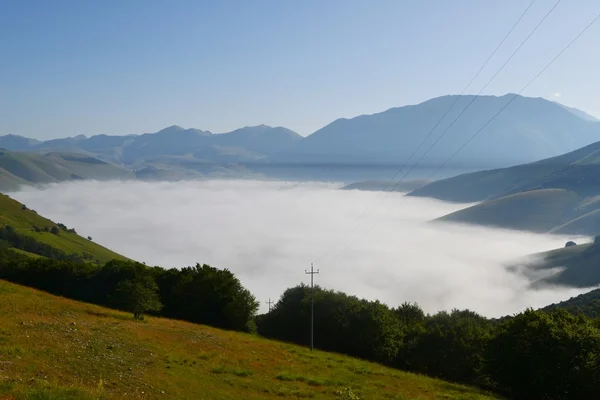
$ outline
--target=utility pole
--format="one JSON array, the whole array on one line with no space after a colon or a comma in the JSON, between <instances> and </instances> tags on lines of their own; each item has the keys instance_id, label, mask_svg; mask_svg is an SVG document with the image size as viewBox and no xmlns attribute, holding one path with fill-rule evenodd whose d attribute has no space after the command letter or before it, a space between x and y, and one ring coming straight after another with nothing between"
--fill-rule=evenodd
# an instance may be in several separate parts
<instances>
[{"instance_id":1,"label":"utility pole","mask_svg":"<svg viewBox=\"0 0 600 400\"><path fill-rule=\"evenodd\" d=\"M271 304L275 303L272 301L271 300L269 296L269 300L266 302L268 305L268 311L270 314L271 310Z\"/></svg>"},{"instance_id":2,"label":"utility pole","mask_svg":"<svg viewBox=\"0 0 600 400\"><path fill-rule=\"evenodd\" d=\"M311 352L314 348L314 284L313 279L314 275L319 273L319 270L315 271L314 272L313 263L311 263L311 267L310 272L306 270L305 271L306 274L310 274L311 276L311 319L310 340L310 344Z\"/></svg>"}]
</instances>

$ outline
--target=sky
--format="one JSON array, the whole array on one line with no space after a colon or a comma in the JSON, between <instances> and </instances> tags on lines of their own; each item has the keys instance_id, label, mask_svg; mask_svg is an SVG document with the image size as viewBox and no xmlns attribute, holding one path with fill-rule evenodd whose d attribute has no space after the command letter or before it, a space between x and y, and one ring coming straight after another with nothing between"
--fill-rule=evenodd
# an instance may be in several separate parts
<instances>
[{"instance_id":1,"label":"sky","mask_svg":"<svg viewBox=\"0 0 600 400\"><path fill-rule=\"evenodd\" d=\"M521 274L507 271L504 265L528 254L562 247L568 239L582 244L582 239L458 225L427 224L430 220L468 206L392 193L380 202L383 193L339 190L332 184L214 180L182 182L78 182L54 184L42 189L27 187L10 195L40 213L75 229L81 235L133 259L166 268L190 266L201 263L231 270L261 303L261 310L265 311L268 297L276 301L287 288L310 282L310 277L304 273L312 261L320 273L314 277L316 284L372 300L378 299L393 307L405 301L419 303L426 312L468 308L491 318L521 312L528 307L538 308L587 292L590 288L548 288L534 290L529 287L530 280ZM379 206L362 215L363 210L377 202Z\"/></svg>"},{"instance_id":2,"label":"sky","mask_svg":"<svg viewBox=\"0 0 600 400\"><path fill-rule=\"evenodd\" d=\"M41 139L80 135L150 133L174 124L220 133L242 127L262 124L287 127L305 136L338 118L378 112L394 107L421 102L436 96L460 93L532 0L457 1L435 0L319 0L285 1L175 0L171 1L9 0L0 3L0 135L11 133ZM483 93L500 95L517 92L600 12L600 2L593 0L563 0ZM600 117L600 81L597 77L600 54L597 50L600 30L598 21L522 95L552 99ZM477 93L557 0L537 0L482 73L466 92Z\"/></svg>"}]
</instances>

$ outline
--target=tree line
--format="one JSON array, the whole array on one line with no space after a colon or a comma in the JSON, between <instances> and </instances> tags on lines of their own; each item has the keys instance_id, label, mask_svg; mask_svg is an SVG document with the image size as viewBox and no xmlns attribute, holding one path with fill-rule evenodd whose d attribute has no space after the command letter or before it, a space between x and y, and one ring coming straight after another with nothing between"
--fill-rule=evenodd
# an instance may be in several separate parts
<instances>
[{"instance_id":1,"label":"tree line","mask_svg":"<svg viewBox=\"0 0 600 400\"><path fill-rule=\"evenodd\" d=\"M323 289L317 286L314 293L315 348L346 354L398 368L465 384L474 385L517 399L600 399L600 320L572 314L561 308L545 311L528 310L517 315L491 320L468 310L443 311L432 315L427 314L416 304L405 303L393 308L378 301L369 301L340 292ZM270 312L257 316L258 304L255 298L230 271L199 264L181 269L168 269L153 267L131 261L112 261L102 266L76 260L27 257L8 248L7 242L0 241L0 278L74 299L129 311L137 318L143 318L145 313L246 332L256 332L264 337L305 345L309 345L310 313L310 288L303 284L286 290Z\"/></svg>"},{"instance_id":2,"label":"tree line","mask_svg":"<svg viewBox=\"0 0 600 400\"><path fill-rule=\"evenodd\" d=\"M600 322L581 315L574 315L562 309L547 311L528 310L517 315L491 320L467 310L444 311L427 316L418 305L405 303L393 309L377 301L368 301L342 293L316 287L314 294L314 335L315 347L323 350L337 352L374 361L398 368L484 388L517 399L600 399ZM310 302L310 287L301 285L287 290L269 313L257 317L258 333L266 337L305 345L309 344Z\"/></svg>"},{"instance_id":3,"label":"tree line","mask_svg":"<svg viewBox=\"0 0 600 400\"><path fill-rule=\"evenodd\" d=\"M0 248L0 278L20 284L36 288L58 295L82 301L129 311L137 318L142 319L145 313L240 331L255 330L253 318L258 308L258 303L252 294L244 288L236 276L229 271L198 264L180 269L165 269L161 267L150 267L136 262L115 260L100 266L85 262L62 259L32 258L19 254L8 248Z\"/></svg>"}]
</instances>

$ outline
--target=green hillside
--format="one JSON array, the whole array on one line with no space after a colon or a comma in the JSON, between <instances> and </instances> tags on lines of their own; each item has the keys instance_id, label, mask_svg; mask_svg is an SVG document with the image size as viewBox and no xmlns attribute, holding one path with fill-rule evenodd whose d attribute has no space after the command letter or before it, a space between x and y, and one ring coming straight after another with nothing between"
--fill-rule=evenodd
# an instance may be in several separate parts
<instances>
[{"instance_id":1,"label":"green hillside","mask_svg":"<svg viewBox=\"0 0 600 400\"><path fill-rule=\"evenodd\" d=\"M0 149L0 190L12 190L22 184L40 184L83 179L115 179L132 177L132 173L123 168L110 164L85 154L55 153L40 154L36 153L13 152Z\"/></svg>"},{"instance_id":2,"label":"green hillside","mask_svg":"<svg viewBox=\"0 0 600 400\"><path fill-rule=\"evenodd\" d=\"M565 301L550 305L544 308L546 310L551 310L557 308L565 309L574 314L582 314L592 318L600 318L600 289L596 289L591 291L569 299Z\"/></svg>"},{"instance_id":3,"label":"green hillside","mask_svg":"<svg viewBox=\"0 0 600 400\"><path fill-rule=\"evenodd\" d=\"M592 211L556 227L551 230L550 233L567 235L572 234L594 236L600 232L600 209Z\"/></svg>"},{"instance_id":4,"label":"green hillside","mask_svg":"<svg viewBox=\"0 0 600 400\"><path fill-rule=\"evenodd\" d=\"M84 259L100 263L104 263L113 259L124 259L126 258L93 242L80 236L71 230L58 227L56 223L39 215L33 210L28 209L22 204L4 194L0 194L0 228L4 229L7 226L11 226L16 234L32 238L37 242L47 245L69 255L74 254ZM58 234L50 232L52 227L56 227Z\"/></svg>"},{"instance_id":5,"label":"green hillside","mask_svg":"<svg viewBox=\"0 0 600 400\"><path fill-rule=\"evenodd\" d=\"M572 192L562 189L542 189L511 195L481 203L439 218L435 221L455 222L475 224L521 230L528 230L538 232L547 232L563 222L572 218L572 211L580 202L579 196Z\"/></svg>"},{"instance_id":6,"label":"green hillside","mask_svg":"<svg viewBox=\"0 0 600 400\"><path fill-rule=\"evenodd\" d=\"M409 194L410 196L431 197L443 200L458 202L469 202L482 201L530 190L546 188L561 188L573 191L584 197L588 197L600 194L600 141L577 150L558 156L531 163L505 168L475 172L433 182Z\"/></svg>"},{"instance_id":7,"label":"green hillside","mask_svg":"<svg viewBox=\"0 0 600 400\"><path fill-rule=\"evenodd\" d=\"M534 287L543 284L554 284L577 287L591 287L600 285L600 245L588 243L575 246L558 249L552 251L534 254L540 261L531 266L538 270L547 270L552 271L558 267L560 270L534 283Z\"/></svg>"},{"instance_id":8,"label":"green hillside","mask_svg":"<svg viewBox=\"0 0 600 400\"><path fill-rule=\"evenodd\" d=\"M122 398L145 399L349 399L412 399L479 400L499 398L479 390L397 370L353 358L263 339L247 334L231 332L185 322L158 318L141 321L134 321L129 314L50 295L0 280L0 399L117 399Z\"/></svg>"}]
</instances>

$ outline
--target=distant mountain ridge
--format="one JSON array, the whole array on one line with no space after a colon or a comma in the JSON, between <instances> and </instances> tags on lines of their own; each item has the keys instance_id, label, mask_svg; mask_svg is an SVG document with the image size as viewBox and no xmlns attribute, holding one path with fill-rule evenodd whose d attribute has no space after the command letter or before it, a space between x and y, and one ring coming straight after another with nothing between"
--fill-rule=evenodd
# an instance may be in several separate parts
<instances>
[{"instance_id":1,"label":"distant mountain ridge","mask_svg":"<svg viewBox=\"0 0 600 400\"><path fill-rule=\"evenodd\" d=\"M49 152L53 151L82 152L96 155L108 161L128 165L132 165L152 158L177 155L187 155L192 156L202 153L211 148L225 148L231 151L237 150L242 154L247 153L246 158L254 159L263 158L290 145L295 141L299 140L303 137L288 129L281 127L272 127L264 125L240 128L231 132L216 134L198 129L185 129L174 124L157 132L138 135L112 136L108 135L98 135L88 138L82 135L74 138L54 139L43 142L13 135L0 136L0 146L8 150L19 151ZM245 161L243 156L237 161Z\"/></svg>"},{"instance_id":2,"label":"distant mountain ridge","mask_svg":"<svg viewBox=\"0 0 600 400\"><path fill-rule=\"evenodd\" d=\"M410 162L414 162L445 132L444 136L421 161L420 166L426 167L437 166L444 162L465 142L512 100L514 93L501 96L448 95L428 100L419 104L393 108L386 111L370 115L363 115L348 119L342 118L334 121L289 148L270 157L272 161L299 164L339 163L386 164L401 164L406 162L417 147L428 135L448 109L450 110ZM543 99L518 96L493 121L446 166L450 168L474 167L479 169L510 166L558 155L600 140L600 122L590 120L560 104Z\"/></svg>"},{"instance_id":3,"label":"distant mountain ridge","mask_svg":"<svg viewBox=\"0 0 600 400\"><path fill-rule=\"evenodd\" d=\"M10 135L0 137L0 147L13 151L79 153L135 171L146 177L164 179L214 176L215 172L239 176L263 176L296 180L319 180L351 182L362 181L386 181L400 165L412 166L444 131L444 136L421 161L417 167L434 168L447 160L459 147L512 99L514 95L502 96L450 95L434 98L419 104L393 108L376 114L337 119L305 138L286 128L260 125L217 134L202 129L187 129L174 125L153 133L119 136L103 135L75 137L42 141ZM600 140L600 123L584 112L545 99L518 97L446 166L448 171L488 169L520 164L559 155ZM418 152L414 151L450 107L449 111ZM408 179L423 179L423 176L409 176Z\"/></svg>"}]
</instances>

